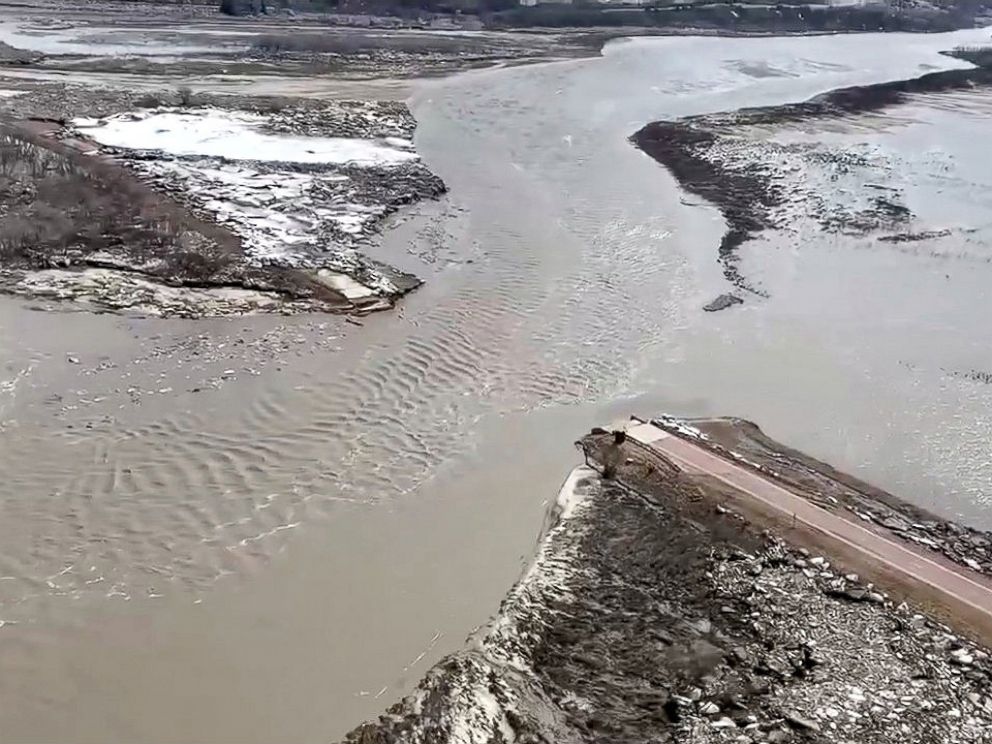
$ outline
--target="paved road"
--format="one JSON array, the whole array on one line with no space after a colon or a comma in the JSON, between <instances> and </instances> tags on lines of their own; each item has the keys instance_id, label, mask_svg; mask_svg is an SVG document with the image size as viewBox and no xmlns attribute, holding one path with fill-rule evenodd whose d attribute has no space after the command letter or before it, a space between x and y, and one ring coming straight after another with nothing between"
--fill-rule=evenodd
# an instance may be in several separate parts
<instances>
[{"instance_id":1,"label":"paved road","mask_svg":"<svg viewBox=\"0 0 992 744\"><path fill-rule=\"evenodd\" d=\"M992 589L979 574L930 559L900 542L889 539L865 527L858 521L823 509L742 465L723 458L704 447L670 434L650 424L642 424L628 428L628 436L668 458L687 472L703 473L724 482L738 491L800 524L822 533L845 549L845 554L853 552L872 561L884 563L892 572L903 574L909 579L925 585L932 591L933 599L950 608L955 602L967 606L981 620L982 614L992 628Z\"/></svg>"}]
</instances>

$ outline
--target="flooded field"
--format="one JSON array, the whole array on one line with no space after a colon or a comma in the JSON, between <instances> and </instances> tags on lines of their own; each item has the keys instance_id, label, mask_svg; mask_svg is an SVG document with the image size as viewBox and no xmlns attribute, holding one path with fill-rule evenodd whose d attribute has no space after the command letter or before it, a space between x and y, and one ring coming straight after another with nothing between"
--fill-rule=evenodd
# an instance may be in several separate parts
<instances>
[{"instance_id":1,"label":"flooded field","mask_svg":"<svg viewBox=\"0 0 992 744\"><path fill-rule=\"evenodd\" d=\"M590 427L636 410L747 416L775 436L933 510L989 527L985 486L992 476L987 411L992 390L979 373L992 370L981 307L990 281L988 203L962 196L987 191L989 170L969 146L983 129L984 92L916 102L888 119L773 135L883 153L893 162L889 177L914 179L905 197L926 229L952 228L968 238L952 243L895 243L816 232L775 235L741 251L741 266L768 294L723 313L703 314L701 307L727 287L714 250L724 227L715 209L681 193L670 175L627 141L647 121L799 100L841 86L896 79L963 64L937 52L989 37L978 32L887 39L884 59L874 37L640 40L610 44L602 58L466 74L413 85L417 152L451 192L395 217L371 255L427 281L395 311L355 321L323 316L161 320L36 310L28 300L0 299L0 639L0 730L17 741L303 741L332 738L383 709L412 687L428 667L492 614L532 552L545 509L578 457L570 442Z\"/></svg>"}]
</instances>

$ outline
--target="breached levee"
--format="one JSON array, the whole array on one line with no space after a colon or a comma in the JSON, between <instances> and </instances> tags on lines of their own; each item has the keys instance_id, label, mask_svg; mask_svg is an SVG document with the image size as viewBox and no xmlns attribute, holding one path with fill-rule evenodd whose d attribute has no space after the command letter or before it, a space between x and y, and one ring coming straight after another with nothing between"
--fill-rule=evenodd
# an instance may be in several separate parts
<instances>
[{"instance_id":1,"label":"breached levee","mask_svg":"<svg viewBox=\"0 0 992 744\"><path fill-rule=\"evenodd\" d=\"M347 736L347 742L633 742L919 742L929 744L982 741L992 723L992 665L986 651L935 620L807 550L790 545L726 507L718 480L688 474L629 438L619 444L612 433L599 430L580 442L593 469L579 468L564 485L534 561L504 601L495 619L458 651L434 666L415 691L376 721L361 725ZM672 433L687 437L698 431L691 423L666 419ZM616 478L602 479L597 472L608 461L616 467Z\"/></svg>"},{"instance_id":2,"label":"breached levee","mask_svg":"<svg viewBox=\"0 0 992 744\"><path fill-rule=\"evenodd\" d=\"M496 618L470 638L465 649L451 655L434 667L411 695L390 709L377 723L363 725L348 735L348 742L455 742L478 743L515 740L530 716L540 718L554 730L555 706L540 685L535 665L535 641L551 628L549 609L575 600L572 584L580 559L580 543L590 524L587 513L599 488L596 472L583 466L570 473L548 515L535 559L502 603Z\"/></svg>"}]
</instances>

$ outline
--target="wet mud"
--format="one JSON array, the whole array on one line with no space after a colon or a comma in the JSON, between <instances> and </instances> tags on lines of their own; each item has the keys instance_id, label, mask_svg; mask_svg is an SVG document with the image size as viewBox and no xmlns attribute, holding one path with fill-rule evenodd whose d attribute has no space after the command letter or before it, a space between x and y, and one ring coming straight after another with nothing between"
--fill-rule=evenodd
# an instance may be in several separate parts
<instances>
[{"instance_id":1,"label":"wet mud","mask_svg":"<svg viewBox=\"0 0 992 744\"><path fill-rule=\"evenodd\" d=\"M739 249L765 231L790 227L800 216L813 218L823 231L859 235L889 232L879 238L892 243L929 239L929 231L913 232L905 230L914 215L900 200L900 195L865 182L856 204L814 193L800 175L813 167L839 174L872 166L859 153L777 143L766 139L768 132L803 123L853 118L899 106L922 94L938 94L989 87L992 82L992 68L981 67L933 72L915 78L870 85L841 88L799 103L741 109L733 112L701 115L648 124L633 135L631 142L668 169L683 189L718 207L727 225L716 252L726 280L739 290L763 297L768 293L741 271Z\"/></svg>"}]
</instances>

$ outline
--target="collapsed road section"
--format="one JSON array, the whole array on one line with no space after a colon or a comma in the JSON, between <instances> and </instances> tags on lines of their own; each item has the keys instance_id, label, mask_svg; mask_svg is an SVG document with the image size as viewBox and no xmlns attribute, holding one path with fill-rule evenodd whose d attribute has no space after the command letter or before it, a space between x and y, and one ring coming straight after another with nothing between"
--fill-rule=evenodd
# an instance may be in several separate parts
<instances>
[{"instance_id":1,"label":"collapsed road section","mask_svg":"<svg viewBox=\"0 0 992 744\"><path fill-rule=\"evenodd\" d=\"M496 617L460 651L436 664L412 694L348 736L350 742L658 741L729 742L981 742L992 725L992 664L986 648L989 585L982 574L854 514L880 492L864 491L859 506L851 494L858 482L773 443L751 424L729 420L694 422L666 418L595 430L579 442L587 460L563 485L531 566L505 599ZM879 513L900 509L897 498L877 498ZM755 454L759 448L727 445L760 440L771 467ZM920 518L918 511L906 505L904 520Z\"/></svg>"}]
</instances>

